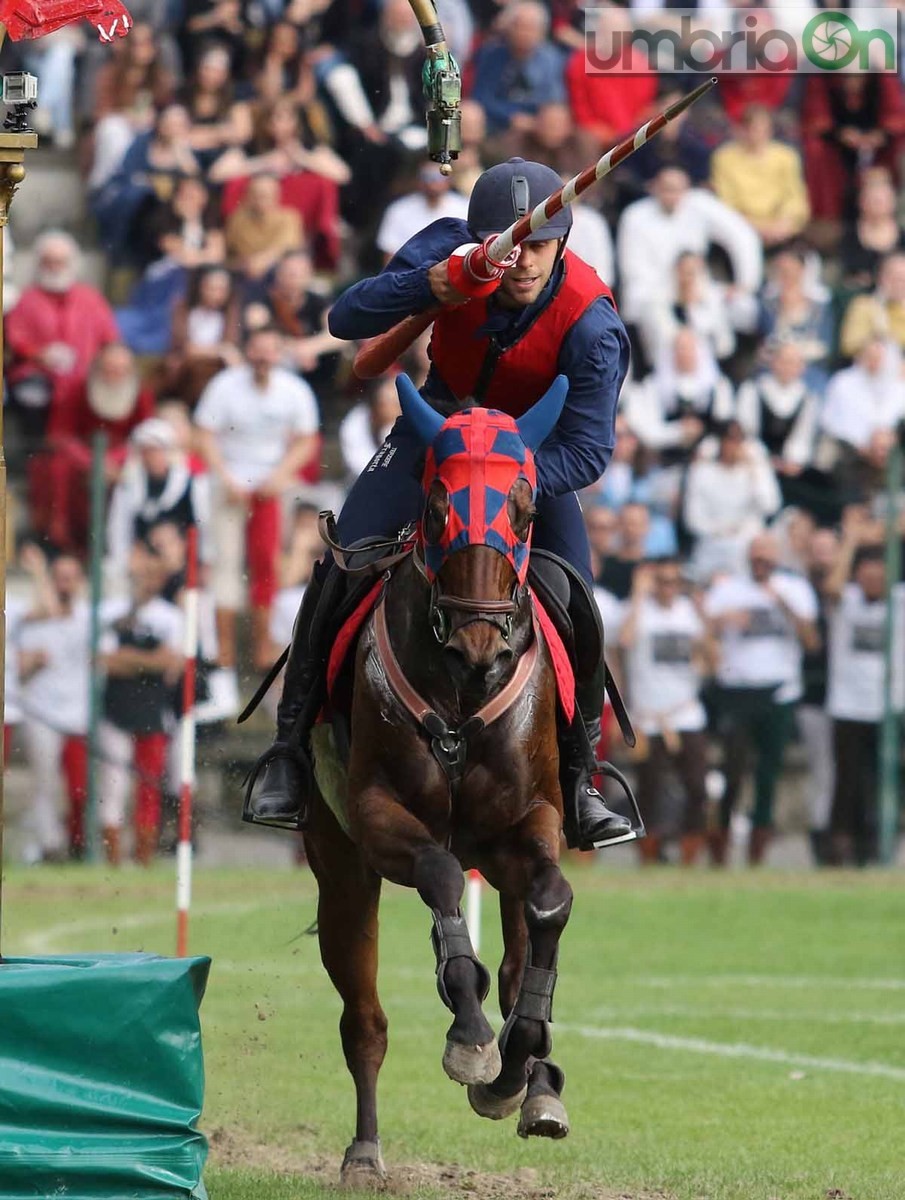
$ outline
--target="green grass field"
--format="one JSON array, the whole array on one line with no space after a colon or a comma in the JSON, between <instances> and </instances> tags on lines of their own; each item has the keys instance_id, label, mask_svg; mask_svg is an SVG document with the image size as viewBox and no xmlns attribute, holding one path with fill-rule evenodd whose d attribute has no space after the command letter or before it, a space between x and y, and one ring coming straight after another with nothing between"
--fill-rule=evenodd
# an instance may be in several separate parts
<instances>
[{"instance_id":1,"label":"green grass field","mask_svg":"<svg viewBox=\"0 0 905 1200\"><path fill-rule=\"evenodd\" d=\"M463 1090L446 1079L439 1064L448 1017L435 992L428 916L415 896L392 887L384 890L380 990L390 1021L390 1050L380 1079L383 1151L399 1188L414 1196L529 1197L698 1200L902 1200L905 1195L905 890L895 874L817 875L604 872L576 869L574 914L563 941L555 1013L555 1057L567 1073L566 1100L574 1130L566 1142L521 1141L513 1119L496 1125L472 1115ZM213 1200L310 1200L333 1194L339 1159L352 1134L353 1094L336 1033L340 1005L320 965L315 940L301 933L313 916L314 885L306 872L223 872L196 875L190 950L213 957L210 985L202 1010L208 1083L203 1127L213 1143L206 1177ZM162 865L147 874L128 869L115 876L96 868L11 871L4 892L4 952L14 955L137 949L174 952L173 877ZM495 968L500 948L495 906L487 897L481 955Z\"/></svg>"}]
</instances>

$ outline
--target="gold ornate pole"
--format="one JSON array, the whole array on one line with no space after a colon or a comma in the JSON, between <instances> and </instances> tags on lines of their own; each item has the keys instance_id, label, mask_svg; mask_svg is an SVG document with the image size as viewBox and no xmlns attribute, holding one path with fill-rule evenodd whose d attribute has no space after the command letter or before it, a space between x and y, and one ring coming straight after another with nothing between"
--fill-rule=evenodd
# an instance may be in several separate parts
<instances>
[{"instance_id":1,"label":"gold ornate pole","mask_svg":"<svg viewBox=\"0 0 905 1200\"><path fill-rule=\"evenodd\" d=\"M36 149L38 142L37 136L34 132L14 133L0 130L0 372L3 368L4 352L2 315L3 305L3 255L4 231L9 219L9 211L15 192L25 177L24 157L26 149ZM7 488L6 467L3 443L3 406L0 402L0 534L2 549L0 556L0 712L5 709L6 618L5 614L7 541L6 532ZM2 895L5 751L0 737L0 928L2 928ZM5 38L5 29L0 23L0 46Z\"/></svg>"}]
</instances>

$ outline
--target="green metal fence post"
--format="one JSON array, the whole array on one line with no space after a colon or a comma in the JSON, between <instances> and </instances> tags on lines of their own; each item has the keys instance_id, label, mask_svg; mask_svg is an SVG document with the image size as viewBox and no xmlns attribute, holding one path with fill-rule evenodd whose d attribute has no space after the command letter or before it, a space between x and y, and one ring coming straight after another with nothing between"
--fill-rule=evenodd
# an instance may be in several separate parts
<instances>
[{"instance_id":1,"label":"green metal fence post","mask_svg":"<svg viewBox=\"0 0 905 1200\"><path fill-rule=\"evenodd\" d=\"M106 433L96 433L92 440L92 461L90 487L90 596L91 608L90 645L91 655L88 745L88 780L85 819L86 848L89 861L97 861L100 851L98 821L99 793L99 752L98 729L101 711L103 677L99 667L100 615L103 587L103 565L105 546L106 479L105 460L108 440Z\"/></svg>"},{"instance_id":2,"label":"green metal fence post","mask_svg":"<svg viewBox=\"0 0 905 1200\"><path fill-rule=\"evenodd\" d=\"M899 529L900 505L903 477L903 448L897 444L890 453L887 466L886 493L887 506L886 527L886 570L887 578L886 601L884 707L879 750L879 810L880 860L885 865L892 865L896 859L899 814L899 764L901 737L901 714L896 711L893 654L903 652L896 636L896 610L895 599L901 575L901 533ZM895 670L901 671L904 665L900 662Z\"/></svg>"}]
</instances>

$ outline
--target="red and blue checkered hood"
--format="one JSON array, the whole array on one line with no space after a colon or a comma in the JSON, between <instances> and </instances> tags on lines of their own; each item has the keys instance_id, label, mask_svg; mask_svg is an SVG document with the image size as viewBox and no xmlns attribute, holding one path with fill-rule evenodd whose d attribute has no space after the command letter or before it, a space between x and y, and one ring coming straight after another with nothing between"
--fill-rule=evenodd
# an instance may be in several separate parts
<instances>
[{"instance_id":1,"label":"red and blue checkered hood","mask_svg":"<svg viewBox=\"0 0 905 1200\"><path fill-rule=\"evenodd\" d=\"M520 541L510 525L507 502L510 490L518 479L526 479L534 494L537 488L533 453L525 444L514 419L498 410L475 407L457 413L445 421L427 453L423 482L425 496L436 479L443 483L449 495L449 518L439 543L430 545L421 540L427 574L432 581L448 557L467 546L484 545L497 550L511 563L520 583L524 584L527 575L530 545L530 531L527 542Z\"/></svg>"}]
</instances>

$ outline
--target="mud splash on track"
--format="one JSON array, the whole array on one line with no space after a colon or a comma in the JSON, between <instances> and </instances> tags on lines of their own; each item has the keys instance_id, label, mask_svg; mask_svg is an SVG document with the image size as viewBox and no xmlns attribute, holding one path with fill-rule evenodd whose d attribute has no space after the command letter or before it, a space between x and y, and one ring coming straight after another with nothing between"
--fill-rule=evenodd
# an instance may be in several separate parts
<instances>
[{"instance_id":1,"label":"mud splash on track","mask_svg":"<svg viewBox=\"0 0 905 1200\"><path fill-rule=\"evenodd\" d=\"M387 1184L380 1194L403 1197L416 1195L428 1190L444 1192L452 1200L511 1200L515 1195L521 1200L555 1200L560 1193L557 1187L544 1184L534 1168L520 1168L508 1173L492 1173L477 1171L458 1164L415 1163L389 1164ZM275 1174L301 1176L341 1195L338 1185L340 1157L306 1156L278 1146L257 1142L233 1130L215 1128L208 1133L212 1164L218 1167L260 1169L263 1162ZM595 1183L571 1183L567 1190L569 1200L670 1200L664 1193L630 1193L613 1191Z\"/></svg>"}]
</instances>

